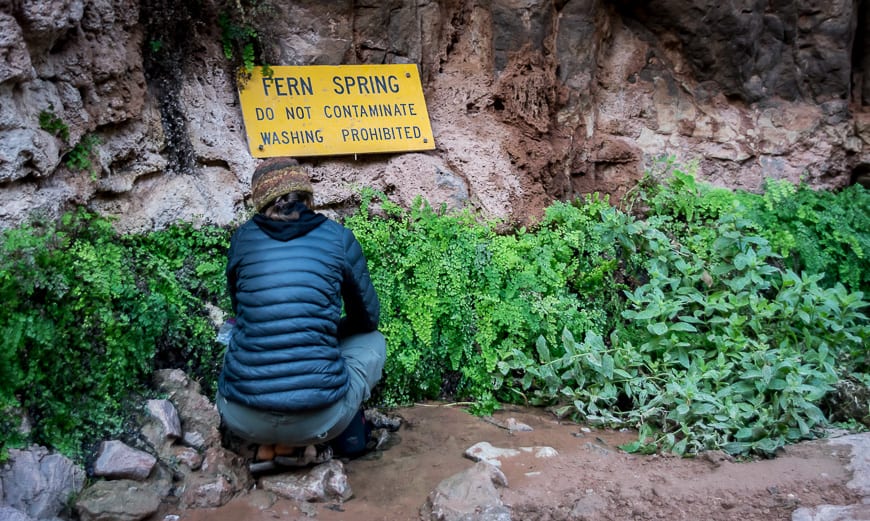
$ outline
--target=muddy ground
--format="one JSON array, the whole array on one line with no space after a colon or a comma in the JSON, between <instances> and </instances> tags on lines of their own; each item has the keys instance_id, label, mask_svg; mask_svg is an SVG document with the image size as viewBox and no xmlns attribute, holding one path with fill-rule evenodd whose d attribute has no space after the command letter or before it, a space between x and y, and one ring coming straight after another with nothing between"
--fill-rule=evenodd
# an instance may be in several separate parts
<instances>
[{"instance_id":1,"label":"muddy ground","mask_svg":"<svg viewBox=\"0 0 870 521\"><path fill-rule=\"evenodd\" d=\"M183 521L232 521L313 520L396 521L419 520L419 508L440 481L474 464L463 456L465 449L482 440L501 448L548 446L557 449L559 457L541 460L528 452L504 461L502 468L508 480L508 487L502 490L502 500L511 507L514 520L533 521L582 520L713 520L758 521L791 520L794 509L824 504L847 505L861 502L859 497L844 485L852 477L846 468L851 452L849 445L836 445L820 440L790 446L776 459L737 462L718 452L692 459L657 455L652 456L630 455L618 450L618 445L635 440L635 433L584 429L579 425L561 421L541 410L514 408L495 413L496 421L513 417L535 429L530 432L512 432L474 416L458 407L430 404L392 411L405 419L392 448L345 465L354 495L348 502L302 506L258 491L235 499L222 508L162 513L179 515Z\"/></svg>"}]
</instances>

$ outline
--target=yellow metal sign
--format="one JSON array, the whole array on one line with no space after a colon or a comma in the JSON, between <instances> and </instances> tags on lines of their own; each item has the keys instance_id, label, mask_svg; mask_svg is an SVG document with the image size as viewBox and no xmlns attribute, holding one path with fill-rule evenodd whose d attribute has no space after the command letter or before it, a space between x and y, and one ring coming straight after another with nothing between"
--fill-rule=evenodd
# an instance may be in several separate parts
<instances>
[{"instance_id":1,"label":"yellow metal sign","mask_svg":"<svg viewBox=\"0 0 870 521\"><path fill-rule=\"evenodd\" d=\"M365 153L376 153L434 149L435 145L417 67L411 63L385 65L301 66L275 66L271 76L263 76L259 67L254 70L250 79L239 92L243 116L251 154L255 157L335 155Z\"/></svg>"}]
</instances>

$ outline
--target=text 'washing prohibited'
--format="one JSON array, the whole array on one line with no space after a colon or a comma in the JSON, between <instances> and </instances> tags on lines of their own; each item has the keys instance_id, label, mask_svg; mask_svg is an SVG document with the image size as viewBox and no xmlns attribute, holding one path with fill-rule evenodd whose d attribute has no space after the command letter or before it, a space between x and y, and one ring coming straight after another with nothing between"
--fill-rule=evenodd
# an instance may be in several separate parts
<instances>
[{"instance_id":1,"label":"text 'washing prohibited'","mask_svg":"<svg viewBox=\"0 0 870 521\"><path fill-rule=\"evenodd\" d=\"M250 79L240 91L240 99L251 154L255 157L334 155L365 153L376 153L435 149L435 145L417 68L413 63L384 65L307 66L277 66L271 68L272 76L264 76L259 68L254 70Z\"/></svg>"}]
</instances>

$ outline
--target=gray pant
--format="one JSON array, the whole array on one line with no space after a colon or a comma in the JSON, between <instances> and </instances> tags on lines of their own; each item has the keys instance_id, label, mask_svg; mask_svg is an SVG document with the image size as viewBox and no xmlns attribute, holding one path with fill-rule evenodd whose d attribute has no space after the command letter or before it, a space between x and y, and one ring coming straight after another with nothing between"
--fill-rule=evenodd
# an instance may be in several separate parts
<instances>
[{"instance_id":1,"label":"gray pant","mask_svg":"<svg viewBox=\"0 0 870 521\"><path fill-rule=\"evenodd\" d=\"M348 391L344 398L324 409L299 413L279 413L254 409L228 400L218 392L217 399L217 408L226 427L245 440L260 444L272 444L279 443L291 446L304 446L329 441L342 433L358 411L363 401L369 398L373 387L381 378L386 356L386 342L382 334L377 331L344 338L338 345L349 371L349 384Z\"/></svg>"}]
</instances>

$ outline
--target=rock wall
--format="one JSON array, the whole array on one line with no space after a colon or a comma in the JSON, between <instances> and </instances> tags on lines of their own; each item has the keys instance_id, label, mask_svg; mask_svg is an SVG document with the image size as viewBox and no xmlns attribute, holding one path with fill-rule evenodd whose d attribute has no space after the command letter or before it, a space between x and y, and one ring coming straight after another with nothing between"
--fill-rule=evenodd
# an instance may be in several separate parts
<instances>
[{"instance_id":1,"label":"rock wall","mask_svg":"<svg viewBox=\"0 0 870 521\"><path fill-rule=\"evenodd\" d=\"M308 159L317 188L316 205L338 214L354 207L356 186L373 185L405 205L421 194L433 203L473 207L490 216L520 221L532 220L551 200L597 191L620 197L656 158L666 155L697 164L699 175L719 185L758 190L766 178L802 180L817 188L839 188L870 171L870 42L862 29L870 26L870 1L758 0L712 3L699 0L659 0L641 3L624 0L399 0L368 2L272 2L248 15L261 29L264 56L273 64L419 63L437 149L431 152ZM223 54L218 20L222 0L192 3L163 0L0 0L0 228L20 222L34 212L53 217L76 203L116 217L121 230L157 229L179 219L226 224L245 216L250 174L256 162L247 149L233 72Z\"/></svg>"}]
</instances>

